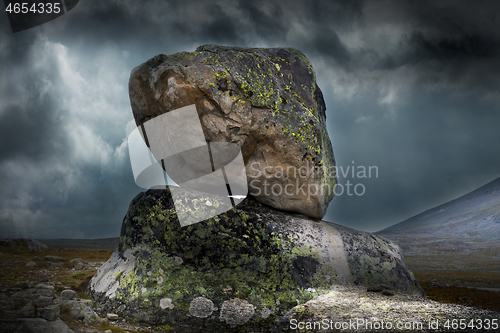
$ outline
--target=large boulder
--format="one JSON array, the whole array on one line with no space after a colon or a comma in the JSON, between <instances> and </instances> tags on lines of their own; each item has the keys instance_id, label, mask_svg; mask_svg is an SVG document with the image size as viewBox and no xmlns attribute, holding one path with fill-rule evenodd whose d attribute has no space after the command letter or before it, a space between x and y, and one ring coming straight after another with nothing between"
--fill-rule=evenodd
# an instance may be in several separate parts
<instances>
[{"instance_id":1,"label":"large boulder","mask_svg":"<svg viewBox=\"0 0 500 333\"><path fill-rule=\"evenodd\" d=\"M250 196L233 209L205 221L185 227L180 227L170 190L149 190L134 198L123 221L119 248L98 271L89 284L89 292L103 313L116 313L121 317L153 324L208 332L257 331L270 328L286 313L295 306L342 287L358 285L367 288L382 285L393 293L423 295L422 289L403 263L399 248L386 239L297 214L282 212L262 204ZM206 196L203 203L218 204Z\"/></svg>"},{"instance_id":2,"label":"large boulder","mask_svg":"<svg viewBox=\"0 0 500 333\"><path fill-rule=\"evenodd\" d=\"M207 142L228 142L237 144L241 149L246 171L249 191L258 201L279 209L297 212L315 218L321 218L325 215L327 207L333 197L336 180L332 147L326 129L326 109L321 90L317 85L312 65L300 51L291 48L255 49L205 45L197 48L195 52L181 52L169 56L159 55L132 70L129 85L131 105L138 128L151 119L171 111L195 104Z\"/></svg>"}]
</instances>

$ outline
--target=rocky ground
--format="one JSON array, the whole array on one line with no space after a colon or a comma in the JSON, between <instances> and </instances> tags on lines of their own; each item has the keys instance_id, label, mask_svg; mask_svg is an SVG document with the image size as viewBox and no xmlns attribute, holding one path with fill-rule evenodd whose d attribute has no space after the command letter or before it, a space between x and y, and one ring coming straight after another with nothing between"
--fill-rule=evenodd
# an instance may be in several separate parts
<instances>
[{"instance_id":1,"label":"rocky ground","mask_svg":"<svg viewBox=\"0 0 500 333\"><path fill-rule=\"evenodd\" d=\"M4 242L0 243L0 315L1 319L0 332L76 332L80 333L115 332L152 332L173 331L166 327L159 327L126 321L114 315L100 312L86 296L84 290L89 279L112 253L106 249L80 250L85 248L85 240L73 243L74 249L57 250L24 241ZM489 325L490 331L494 331L495 323L500 321L500 313L472 307L441 303L416 296L409 296L392 291L382 285L369 291L365 288L333 286L331 292L299 305L292 309L275 324L274 332L289 331L308 331L355 332L371 331L382 332L398 332L397 326L406 325L410 332L419 331L468 332L474 324L474 331L482 331L477 328L482 324L483 329ZM441 290L437 281L434 289ZM459 328L465 321L466 329ZM439 330L434 329L438 325Z\"/></svg>"},{"instance_id":2,"label":"rocky ground","mask_svg":"<svg viewBox=\"0 0 500 333\"><path fill-rule=\"evenodd\" d=\"M388 293L374 288L368 291L364 288L354 287L352 288L343 288L318 297L302 305L296 307L282 318L275 331L291 332L304 327L307 331L308 325L311 331L338 332L391 332L398 331L421 332L429 331L436 332L459 332L479 330L480 324L488 322L492 331L500 330L496 324L500 319L500 313L471 307L441 303L419 297L395 293Z\"/></svg>"}]
</instances>

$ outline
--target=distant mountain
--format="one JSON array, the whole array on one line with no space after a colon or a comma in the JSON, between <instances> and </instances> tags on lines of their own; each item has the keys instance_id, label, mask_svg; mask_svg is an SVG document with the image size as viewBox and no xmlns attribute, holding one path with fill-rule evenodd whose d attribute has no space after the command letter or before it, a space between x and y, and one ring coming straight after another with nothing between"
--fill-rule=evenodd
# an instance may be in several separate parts
<instances>
[{"instance_id":1,"label":"distant mountain","mask_svg":"<svg viewBox=\"0 0 500 333\"><path fill-rule=\"evenodd\" d=\"M500 178L497 179L463 196L417 215L397 224L375 233L390 238L404 238L408 237L415 238L428 237L435 238L447 238L459 240L481 239L493 241L500 240Z\"/></svg>"}]
</instances>

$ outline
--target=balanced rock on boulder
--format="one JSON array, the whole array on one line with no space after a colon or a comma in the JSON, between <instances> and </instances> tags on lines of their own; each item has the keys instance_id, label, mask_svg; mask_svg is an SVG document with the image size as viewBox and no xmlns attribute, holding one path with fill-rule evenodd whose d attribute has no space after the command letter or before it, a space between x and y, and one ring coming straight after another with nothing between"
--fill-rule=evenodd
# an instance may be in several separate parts
<instances>
[{"instance_id":1,"label":"balanced rock on boulder","mask_svg":"<svg viewBox=\"0 0 500 333\"><path fill-rule=\"evenodd\" d=\"M180 53L169 56L160 55L134 69L130 79L130 97L136 123L142 128L144 141L149 145L145 129L155 117L166 119L183 111L195 105L206 142L231 142L241 149L250 195L231 208L223 210L198 223L181 226L183 215L217 211L223 199L204 193L194 193L182 188L151 189L134 197L124 218L118 248L90 281L88 291L103 315L112 312L121 318L158 325L167 325L178 330L212 332L242 332L269 331L292 308L334 290L356 285L366 288L384 284L391 292L423 295L422 289L403 263L399 248L383 238L321 221L332 198L335 183L334 158L325 123L325 106L310 63L299 51L292 49L253 49L231 48L210 45L199 47L194 53ZM153 149L157 144L177 148L178 141L152 135ZM160 130L173 123L160 122ZM183 205L190 205L191 209L183 209Z\"/></svg>"},{"instance_id":2,"label":"balanced rock on boulder","mask_svg":"<svg viewBox=\"0 0 500 333\"><path fill-rule=\"evenodd\" d=\"M336 180L332 147L326 129L326 109L321 90L316 84L314 71L309 61L300 51L288 48L256 49L203 45L194 52L177 53L170 56L158 55L133 70L129 82L130 99L134 117L138 127L151 119L171 111L195 104L207 142L228 142L237 144L241 149L246 169L249 191L258 201L279 209L297 212L315 218L322 218L333 195Z\"/></svg>"},{"instance_id":3,"label":"balanced rock on boulder","mask_svg":"<svg viewBox=\"0 0 500 333\"><path fill-rule=\"evenodd\" d=\"M150 190L137 196L132 202L123 222L119 248L99 270L89 283L89 292L103 313L115 313L124 318L156 324L166 324L173 327L210 332L251 331L269 329L286 313L295 306L344 286L360 285L366 287L383 283L394 292L423 295L422 290L413 276L405 267L398 247L384 238L295 214L282 212L262 204L249 196L236 207L211 219L185 227L180 226L171 194L168 190Z\"/></svg>"}]
</instances>

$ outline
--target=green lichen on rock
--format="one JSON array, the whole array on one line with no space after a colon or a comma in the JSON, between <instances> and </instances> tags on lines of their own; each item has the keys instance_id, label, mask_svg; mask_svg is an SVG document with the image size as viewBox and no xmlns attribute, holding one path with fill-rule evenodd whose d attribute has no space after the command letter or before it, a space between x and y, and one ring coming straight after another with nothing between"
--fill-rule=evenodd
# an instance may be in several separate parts
<instances>
[{"instance_id":1,"label":"green lichen on rock","mask_svg":"<svg viewBox=\"0 0 500 333\"><path fill-rule=\"evenodd\" d=\"M262 221L256 213L262 206L252 198L248 198L237 207L203 222L185 227L179 225L169 190L151 190L138 195L132 202L123 223L119 250L122 254L129 249L136 260L135 267L126 274L114 274L119 283L114 297L110 299L101 295L94 295L98 302L124 317L156 324L177 325L189 319L190 323L210 328L209 322L230 330L234 323L230 321L224 322L224 315L220 312L224 302L237 299L248 303L245 308L248 314L252 306L252 328L256 325L270 326L277 317L299 303L303 303L317 296L321 287L325 292L335 278L335 273L327 268L320 268L320 257L316 250L307 246L296 246L287 234L273 231L281 221ZM218 310L203 318L189 315L192 302L201 297L210 300ZM171 306L160 307L161 299L168 299ZM325 275L330 274L326 283Z\"/></svg>"},{"instance_id":2,"label":"green lichen on rock","mask_svg":"<svg viewBox=\"0 0 500 333\"><path fill-rule=\"evenodd\" d=\"M394 289L406 292L411 294L424 295L423 290L411 272L405 266L399 247L390 241L384 238L379 236L358 231L344 227L339 227L343 240L348 262L356 285L370 286L387 285Z\"/></svg>"},{"instance_id":3,"label":"green lichen on rock","mask_svg":"<svg viewBox=\"0 0 500 333\"><path fill-rule=\"evenodd\" d=\"M313 67L304 54L294 48L243 48L212 45L204 45L197 48L195 52L180 52L167 56L159 55L132 70L129 86L131 105L137 125L140 126L153 118L188 105L195 104L207 142L231 142L240 146L247 171L248 185L254 180L252 187L263 188L263 183L279 184L282 189L287 187L289 195L253 192L254 197L260 202L282 210L294 211L315 218L322 218L333 196L336 182L335 163L332 147L326 128L326 108L321 90L317 85ZM276 179L264 176L264 171L276 168L299 170L308 169L304 177L295 173ZM260 176L251 173L252 165L257 165ZM305 183L310 194L300 190ZM316 186L310 191L309 185Z\"/></svg>"},{"instance_id":4,"label":"green lichen on rock","mask_svg":"<svg viewBox=\"0 0 500 333\"><path fill-rule=\"evenodd\" d=\"M383 284L393 292L423 295L422 290L404 264L398 247L383 238L321 221L316 221L299 215L282 212L263 205L250 196L234 208L205 221L184 227L180 227L170 190L149 190L133 199L123 222L119 248L91 280L90 294L104 313L116 313L126 319L173 327L180 332L184 328L209 332L251 332L272 328L291 308L348 286L357 285L365 288ZM210 201L207 209L217 202L214 198L201 199L198 195L196 200Z\"/></svg>"},{"instance_id":5,"label":"green lichen on rock","mask_svg":"<svg viewBox=\"0 0 500 333\"><path fill-rule=\"evenodd\" d=\"M231 80L242 91L245 99L250 102L252 106L271 110L270 124L280 127L283 134L304 147L306 153L304 159L315 162L320 167L319 174L324 174L333 164L333 155L326 128L326 108L321 91L317 85L315 74L312 65L302 52L292 48L270 49L254 49L232 48L210 45L205 45L198 48L195 53L197 57L203 57L205 63L210 66L214 74L213 78L216 82L209 83L213 90L221 85L229 86ZM332 190L328 195L331 200L336 179L332 176L328 181Z\"/></svg>"}]
</instances>

